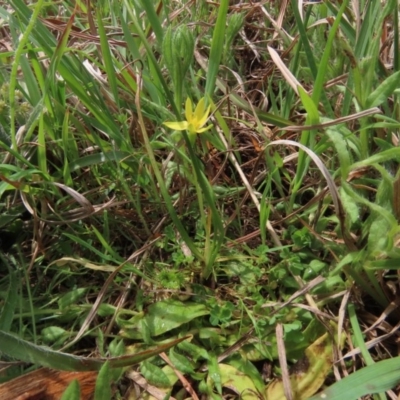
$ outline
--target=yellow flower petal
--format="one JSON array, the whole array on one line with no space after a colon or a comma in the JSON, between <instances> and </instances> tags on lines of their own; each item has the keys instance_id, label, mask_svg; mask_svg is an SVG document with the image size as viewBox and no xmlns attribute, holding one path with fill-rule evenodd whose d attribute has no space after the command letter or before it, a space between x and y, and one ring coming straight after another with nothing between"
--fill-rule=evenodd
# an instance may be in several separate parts
<instances>
[{"instance_id":1,"label":"yellow flower petal","mask_svg":"<svg viewBox=\"0 0 400 400\"><path fill-rule=\"evenodd\" d=\"M193 119L193 111L191 99L188 97L185 104L185 112L186 120L190 123Z\"/></svg>"},{"instance_id":2,"label":"yellow flower petal","mask_svg":"<svg viewBox=\"0 0 400 400\"><path fill-rule=\"evenodd\" d=\"M200 128L207 122L209 115L211 107L209 106L205 112L203 109L203 114L201 116L198 120L197 123L199 128Z\"/></svg>"},{"instance_id":3,"label":"yellow flower petal","mask_svg":"<svg viewBox=\"0 0 400 400\"><path fill-rule=\"evenodd\" d=\"M188 129L189 125L190 124L186 121L177 122L167 121L169 122L164 122L163 125L167 126L167 127L175 130L182 131Z\"/></svg>"},{"instance_id":4,"label":"yellow flower petal","mask_svg":"<svg viewBox=\"0 0 400 400\"><path fill-rule=\"evenodd\" d=\"M193 112L193 105L191 100L188 96L185 103L185 113L186 121L174 122L164 122L164 125L172 129L180 131L186 130L192 135L204 132L210 129L212 125L202 128L206 123L209 117L211 106L206 107L205 102L205 97L201 98L196 106L195 110Z\"/></svg>"},{"instance_id":5,"label":"yellow flower petal","mask_svg":"<svg viewBox=\"0 0 400 400\"><path fill-rule=\"evenodd\" d=\"M195 112L195 118L199 121L203 118L204 114L205 106L205 101L204 96L203 99L202 97L196 107Z\"/></svg>"},{"instance_id":6,"label":"yellow flower petal","mask_svg":"<svg viewBox=\"0 0 400 400\"><path fill-rule=\"evenodd\" d=\"M204 128L198 129L197 130L196 132L198 133L202 133L210 129L211 127L212 129L212 125L209 125Z\"/></svg>"}]
</instances>

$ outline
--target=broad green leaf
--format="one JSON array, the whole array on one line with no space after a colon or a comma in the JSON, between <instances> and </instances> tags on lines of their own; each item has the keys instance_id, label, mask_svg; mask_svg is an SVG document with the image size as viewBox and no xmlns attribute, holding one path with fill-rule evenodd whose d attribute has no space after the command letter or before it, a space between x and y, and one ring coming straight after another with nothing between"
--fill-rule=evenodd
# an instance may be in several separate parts
<instances>
[{"instance_id":1,"label":"broad green leaf","mask_svg":"<svg viewBox=\"0 0 400 400\"><path fill-rule=\"evenodd\" d=\"M387 244L389 238L387 234L390 230L391 226L387 219L381 216L377 216L372 223L369 230L368 241L368 250L372 253L380 253L387 250Z\"/></svg>"},{"instance_id":2,"label":"broad green leaf","mask_svg":"<svg viewBox=\"0 0 400 400\"><path fill-rule=\"evenodd\" d=\"M345 182L342 182L342 187L346 192L349 196L351 196L353 200L357 203L363 204L382 216L386 218L390 225L392 227L396 226L396 220L392 212L387 210L386 208L380 206L373 202L368 201L367 199L357 193L350 185Z\"/></svg>"},{"instance_id":3,"label":"broad green leaf","mask_svg":"<svg viewBox=\"0 0 400 400\"><path fill-rule=\"evenodd\" d=\"M175 367L180 371L185 374L190 374L194 373L194 366L190 359L178 353L173 349L170 349L169 354L170 361L171 361L174 366Z\"/></svg>"},{"instance_id":4,"label":"broad green leaf","mask_svg":"<svg viewBox=\"0 0 400 400\"><path fill-rule=\"evenodd\" d=\"M108 400L112 398L111 387L110 371L110 367L109 362L105 362L101 368L98 375L96 380L94 400Z\"/></svg>"},{"instance_id":5,"label":"broad green leaf","mask_svg":"<svg viewBox=\"0 0 400 400\"><path fill-rule=\"evenodd\" d=\"M88 288L75 288L70 291L61 297L60 297L58 301L58 305L61 310L66 308L71 305L75 304L79 301L78 300L82 298L88 290Z\"/></svg>"},{"instance_id":6,"label":"broad green leaf","mask_svg":"<svg viewBox=\"0 0 400 400\"><path fill-rule=\"evenodd\" d=\"M341 188L338 190L340 191L340 195L342 202L342 204L348 216L350 217L351 223L356 223L359 219L359 209L357 205L353 200L351 196L344 190Z\"/></svg>"},{"instance_id":7,"label":"broad green leaf","mask_svg":"<svg viewBox=\"0 0 400 400\"><path fill-rule=\"evenodd\" d=\"M229 361L229 365L235 368L241 376L245 376L250 379L252 383L258 391L259 393L263 393L265 389L265 383L257 367L250 361L240 357L233 357ZM221 373L224 374L224 372Z\"/></svg>"},{"instance_id":8,"label":"broad green leaf","mask_svg":"<svg viewBox=\"0 0 400 400\"><path fill-rule=\"evenodd\" d=\"M146 319L152 335L157 336L178 327L185 323L189 322L195 318L209 314L209 312L206 307L202 304L186 302L181 302L177 300L169 299L164 301L153 304L149 307Z\"/></svg>"},{"instance_id":9,"label":"broad green leaf","mask_svg":"<svg viewBox=\"0 0 400 400\"><path fill-rule=\"evenodd\" d=\"M59 339L63 337L65 335L67 338L70 334L64 329L60 327L56 326L45 327L41 332L42 336L44 342L51 344L55 342Z\"/></svg>"},{"instance_id":10,"label":"broad green leaf","mask_svg":"<svg viewBox=\"0 0 400 400\"><path fill-rule=\"evenodd\" d=\"M331 141L336 151L336 155L338 156L339 160L339 164L341 175L343 179L347 179L352 159L348 142L345 136L351 134L349 130L343 126L338 126L329 128L325 131Z\"/></svg>"},{"instance_id":11,"label":"broad green leaf","mask_svg":"<svg viewBox=\"0 0 400 400\"><path fill-rule=\"evenodd\" d=\"M249 376L230 365L224 364L219 364L219 367L222 387L226 388L234 392L240 399L247 400L258 400L262 397L251 378Z\"/></svg>"},{"instance_id":12,"label":"broad green leaf","mask_svg":"<svg viewBox=\"0 0 400 400\"><path fill-rule=\"evenodd\" d=\"M202 347L198 346L194 344L189 341L182 341L177 347L181 350L182 350L187 353L191 356L195 362L199 359L201 358L205 360L209 359L209 355L206 349Z\"/></svg>"},{"instance_id":13,"label":"broad green leaf","mask_svg":"<svg viewBox=\"0 0 400 400\"><path fill-rule=\"evenodd\" d=\"M157 366L147 361L141 362L140 370L142 374L149 383L155 386L160 387L167 388L171 386L170 380L163 370Z\"/></svg>"},{"instance_id":14,"label":"broad green leaf","mask_svg":"<svg viewBox=\"0 0 400 400\"><path fill-rule=\"evenodd\" d=\"M151 336L157 336L167 332L189 322L194 319L201 316L210 314L205 305L196 303L186 302L184 303L177 300L169 299L167 300L158 302L150 305L144 318L144 321ZM134 328L126 330L126 335L131 338L141 339L143 335L143 324L138 323L135 330Z\"/></svg>"},{"instance_id":15,"label":"broad green leaf","mask_svg":"<svg viewBox=\"0 0 400 400\"><path fill-rule=\"evenodd\" d=\"M295 373L290 376L291 387L293 391L294 398L304 400L315 393L321 387L333 365L333 351L332 340L329 334L324 334L306 349L304 359L300 360ZM266 400L286 400L284 392L282 380L275 380L266 388Z\"/></svg>"},{"instance_id":16,"label":"broad green leaf","mask_svg":"<svg viewBox=\"0 0 400 400\"><path fill-rule=\"evenodd\" d=\"M221 373L218 362L216 356L210 356L209 360L208 361L208 374L207 383L208 387L213 389L215 386L215 388L220 395L222 395L222 388Z\"/></svg>"},{"instance_id":17,"label":"broad green leaf","mask_svg":"<svg viewBox=\"0 0 400 400\"><path fill-rule=\"evenodd\" d=\"M400 75L400 71L397 71L382 82L373 92L369 94L366 100L366 108L369 108L379 106L386 101L387 101L388 97L392 95L393 91L399 87Z\"/></svg>"},{"instance_id":18,"label":"broad green leaf","mask_svg":"<svg viewBox=\"0 0 400 400\"><path fill-rule=\"evenodd\" d=\"M384 392L391 389L400 383L400 357L396 357L390 359L377 362L354 373L346 377L309 399L310 400L355 400L364 396L376 393Z\"/></svg>"},{"instance_id":19,"label":"broad green leaf","mask_svg":"<svg viewBox=\"0 0 400 400\"><path fill-rule=\"evenodd\" d=\"M62 395L61 400L81 400L80 387L78 380L74 379L68 386L67 388Z\"/></svg>"}]
</instances>

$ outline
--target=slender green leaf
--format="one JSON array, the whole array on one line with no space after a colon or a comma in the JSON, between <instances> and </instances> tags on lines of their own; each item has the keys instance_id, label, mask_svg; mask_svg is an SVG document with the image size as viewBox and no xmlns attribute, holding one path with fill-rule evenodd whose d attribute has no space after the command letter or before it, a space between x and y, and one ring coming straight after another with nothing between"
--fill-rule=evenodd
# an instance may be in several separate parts
<instances>
[{"instance_id":1,"label":"slender green leaf","mask_svg":"<svg viewBox=\"0 0 400 400\"><path fill-rule=\"evenodd\" d=\"M344 0L341 5L340 9L334 20L334 22L330 30L327 42L325 46L324 52L318 67L318 71L317 75L315 79L313 91L312 98L317 105L319 102L325 81L325 78L328 68L329 59L331 55L333 43L335 38L336 33L339 28L341 20L345 11L350 0ZM332 108L330 106L327 111Z\"/></svg>"},{"instance_id":2,"label":"slender green leaf","mask_svg":"<svg viewBox=\"0 0 400 400\"><path fill-rule=\"evenodd\" d=\"M0 329L6 332L10 331L16 307L18 299L17 280L17 272L10 266L8 261L4 255L0 253L0 263L7 267L8 271L9 283L8 290L1 310L0 321Z\"/></svg>"},{"instance_id":3,"label":"slender green leaf","mask_svg":"<svg viewBox=\"0 0 400 400\"><path fill-rule=\"evenodd\" d=\"M146 12L146 16L149 22L149 26L154 32L156 36L158 44L160 47L163 41L163 36L164 34L162 26L160 22L160 20L154 7L154 2L152 1L144 0L140 0L141 3ZM161 4L162 6L162 2L160 2Z\"/></svg>"},{"instance_id":4,"label":"slender green leaf","mask_svg":"<svg viewBox=\"0 0 400 400\"><path fill-rule=\"evenodd\" d=\"M62 395L61 400L80 400L81 398L80 387L78 379L74 379L68 386L67 388Z\"/></svg>"},{"instance_id":5,"label":"slender green leaf","mask_svg":"<svg viewBox=\"0 0 400 400\"><path fill-rule=\"evenodd\" d=\"M140 371L149 383L156 386L161 387L167 388L171 386L170 380L163 370L157 366L147 361L141 363Z\"/></svg>"},{"instance_id":6,"label":"slender green leaf","mask_svg":"<svg viewBox=\"0 0 400 400\"><path fill-rule=\"evenodd\" d=\"M115 368L133 365L167 350L177 344L186 339L186 337L174 340L145 351L140 352L136 354L125 356L105 359L82 357L53 350L46 347L36 345L0 330L0 351L6 355L15 359L55 369L70 371L99 371L107 360L111 368Z\"/></svg>"},{"instance_id":7,"label":"slender green leaf","mask_svg":"<svg viewBox=\"0 0 400 400\"><path fill-rule=\"evenodd\" d=\"M303 105L306 110L307 114L307 120L306 125L311 125L320 123L319 122L319 114L317 106L316 106L314 101L305 91L301 86L298 86L299 95Z\"/></svg>"},{"instance_id":8,"label":"slender green leaf","mask_svg":"<svg viewBox=\"0 0 400 400\"><path fill-rule=\"evenodd\" d=\"M111 377L110 365L108 361L103 364L100 370L96 380L94 400L108 400L112 398L111 387L111 381L110 377Z\"/></svg>"},{"instance_id":9,"label":"slender green leaf","mask_svg":"<svg viewBox=\"0 0 400 400\"><path fill-rule=\"evenodd\" d=\"M96 6L96 13L98 25L98 28L102 53L104 63L108 81L113 94L114 100L119 108L119 98L117 81L116 76L116 72L114 66L110 49L104 26L103 27L101 8Z\"/></svg>"},{"instance_id":10,"label":"slender green leaf","mask_svg":"<svg viewBox=\"0 0 400 400\"><path fill-rule=\"evenodd\" d=\"M383 392L391 389L400 383L400 357L394 358L377 362L374 364L361 369L346 377L309 399L310 400L322 400L326 399L333 400L355 400L363 396Z\"/></svg>"},{"instance_id":11,"label":"slender green leaf","mask_svg":"<svg viewBox=\"0 0 400 400\"><path fill-rule=\"evenodd\" d=\"M389 149L373 155L366 159L355 163L351 165L350 169L355 169L367 166L370 166L374 164L378 164L390 161L391 160L399 160L400 158L400 147L395 147L390 149Z\"/></svg>"},{"instance_id":12,"label":"slender green leaf","mask_svg":"<svg viewBox=\"0 0 400 400\"><path fill-rule=\"evenodd\" d=\"M223 53L225 38L225 31L227 15L229 0L221 0L219 4L218 16L214 29L209 59L209 64L207 72L206 86L205 91L206 96L211 98L215 90L215 85L218 73L219 68Z\"/></svg>"},{"instance_id":13,"label":"slender green leaf","mask_svg":"<svg viewBox=\"0 0 400 400\"><path fill-rule=\"evenodd\" d=\"M399 87L400 75L400 71L397 71L386 79L379 85L377 89L370 93L366 100L366 108L380 106L383 102L387 101L388 97Z\"/></svg>"}]
</instances>

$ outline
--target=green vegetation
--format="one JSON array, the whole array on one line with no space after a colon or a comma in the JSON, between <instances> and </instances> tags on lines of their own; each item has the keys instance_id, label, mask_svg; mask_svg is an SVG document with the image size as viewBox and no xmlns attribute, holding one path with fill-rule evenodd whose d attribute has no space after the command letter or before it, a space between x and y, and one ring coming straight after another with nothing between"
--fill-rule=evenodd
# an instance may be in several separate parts
<instances>
[{"instance_id":1,"label":"green vegetation","mask_svg":"<svg viewBox=\"0 0 400 400\"><path fill-rule=\"evenodd\" d=\"M1 376L1 383L41 366L76 371L99 370L94 399L134 398L134 381L145 398L235 398L267 400L321 398L352 400L373 393L375 399L396 398L395 387L399 382L398 332L400 181L400 63L397 1L252 2L147 0L30 2L11 0L0 6L1 47L0 66L0 350L5 368ZM80 388L74 380L62 397L78 400Z\"/></svg>"}]
</instances>

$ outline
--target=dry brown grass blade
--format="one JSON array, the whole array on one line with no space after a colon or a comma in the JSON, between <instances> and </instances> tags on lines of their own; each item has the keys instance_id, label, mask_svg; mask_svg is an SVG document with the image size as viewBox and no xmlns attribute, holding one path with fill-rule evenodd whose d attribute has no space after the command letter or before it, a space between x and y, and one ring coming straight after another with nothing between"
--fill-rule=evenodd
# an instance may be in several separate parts
<instances>
[{"instance_id":1,"label":"dry brown grass blade","mask_svg":"<svg viewBox=\"0 0 400 400\"><path fill-rule=\"evenodd\" d=\"M344 123L359 119L368 116L376 114L381 114L382 112L378 107L374 107L369 109L358 112L344 117L338 118L334 120L319 124L313 125L301 125L303 126L297 125L280 128L278 129L284 131L299 132L309 130L322 129Z\"/></svg>"},{"instance_id":2,"label":"dry brown grass blade","mask_svg":"<svg viewBox=\"0 0 400 400\"><path fill-rule=\"evenodd\" d=\"M366 348L369 349L373 347L394 335L398 335L398 331L400 327L400 322L399 322L386 334L385 334L373 339L366 342L365 343ZM361 353L361 351L359 347L357 347L343 356L343 359L355 356L356 355Z\"/></svg>"},{"instance_id":3,"label":"dry brown grass blade","mask_svg":"<svg viewBox=\"0 0 400 400\"><path fill-rule=\"evenodd\" d=\"M374 329L384 321L393 311L397 310L400 304L400 300L398 299L395 301L393 301L388 305L380 316L372 325L363 332L365 334Z\"/></svg>"},{"instance_id":4,"label":"dry brown grass blade","mask_svg":"<svg viewBox=\"0 0 400 400\"><path fill-rule=\"evenodd\" d=\"M346 334L344 326L345 319L347 307L351 292L350 288L344 292L338 314L337 336L337 340L336 351L338 356L339 364L343 372L343 374L347 374L347 369L345 363L343 359L343 355L342 348L337 344L342 342L342 335ZM337 380L340 380L341 378L340 374L335 365L334 368L334 373Z\"/></svg>"},{"instance_id":5,"label":"dry brown grass blade","mask_svg":"<svg viewBox=\"0 0 400 400\"><path fill-rule=\"evenodd\" d=\"M70 36L82 39L95 44L100 44L100 40L99 36L85 33L82 33L80 29L75 26L73 26L70 33ZM51 29L59 31L63 33L66 27L66 23L57 19L53 18L49 18L43 19L42 17L41 21L44 25ZM109 44L123 47L127 48L127 42L109 38ZM137 36L136 34L132 34L132 36Z\"/></svg>"},{"instance_id":6,"label":"dry brown grass blade","mask_svg":"<svg viewBox=\"0 0 400 400\"><path fill-rule=\"evenodd\" d=\"M288 0L281 1L281 2L279 14L277 20L277 27L280 32L281 32L283 23L285 12L287 10ZM276 38L279 34L279 32L277 30L275 33L274 31L273 39L277 39Z\"/></svg>"},{"instance_id":7,"label":"dry brown grass blade","mask_svg":"<svg viewBox=\"0 0 400 400\"><path fill-rule=\"evenodd\" d=\"M278 354L279 362L281 369L283 388L285 394L286 400L293 400L293 392L291 386L290 377L287 362L286 355L286 351L283 337L284 337L283 327L282 323L278 323L276 327L276 335Z\"/></svg>"},{"instance_id":8,"label":"dry brown grass blade","mask_svg":"<svg viewBox=\"0 0 400 400\"><path fill-rule=\"evenodd\" d=\"M73 198L76 202L80 204L87 213L90 214L94 213L95 210L90 201L86 199L86 197L80 194L80 193L66 185L61 183L55 182L51 182L51 184L60 188L63 190Z\"/></svg>"},{"instance_id":9,"label":"dry brown grass blade","mask_svg":"<svg viewBox=\"0 0 400 400\"><path fill-rule=\"evenodd\" d=\"M282 36L286 36L292 43L293 45L294 46L297 40L290 36L274 19L271 15L265 8L266 7L261 7L261 10L262 12L271 23L275 30L274 38L275 38L275 34L278 34ZM291 48L292 46L292 45L290 46Z\"/></svg>"},{"instance_id":10,"label":"dry brown grass blade","mask_svg":"<svg viewBox=\"0 0 400 400\"><path fill-rule=\"evenodd\" d=\"M313 288L325 281L325 277L319 276L309 282L298 290L292 295L290 296L288 300L284 302L279 304L279 307L275 309L272 313L273 314L277 312L287 306L299 297L307 293ZM261 307L269 307L270 305L271 304L266 304Z\"/></svg>"},{"instance_id":11,"label":"dry brown grass blade","mask_svg":"<svg viewBox=\"0 0 400 400\"><path fill-rule=\"evenodd\" d=\"M289 304L286 306L290 306L296 308L300 308L308 311L312 313L321 318L323 318L334 321L336 320L336 318L329 314L322 311L317 308L313 307L312 306L300 303L296 303L294 304ZM263 308L268 307L276 307L281 306L281 303L277 302L274 302L263 305Z\"/></svg>"},{"instance_id":12,"label":"dry brown grass blade","mask_svg":"<svg viewBox=\"0 0 400 400\"><path fill-rule=\"evenodd\" d=\"M286 66L280 57L276 50L269 46L268 45L268 50L272 59L277 67L281 72L283 76L295 92L298 96L299 95L298 91L298 87L302 87L304 91L306 91L299 81L296 78L292 73Z\"/></svg>"},{"instance_id":13,"label":"dry brown grass blade","mask_svg":"<svg viewBox=\"0 0 400 400\"><path fill-rule=\"evenodd\" d=\"M326 180L334 205L341 229L342 235L346 245L350 250L355 251L357 250L355 243L347 232L345 225L345 215L343 207L340 198L338 190L332 177L327 169L323 163L317 155L313 151L302 144L294 141L285 139L280 139L282 140L277 140L270 143L265 147L268 147L274 145L283 145L294 146L300 148L307 153L317 166Z\"/></svg>"},{"instance_id":14,"label":"dry brown grass blade","mask_svg":"<svg viewBox=\"0 0 400 400\"><path fill-rule=\"evenodd\" d=\"M114 202L115 196L106 203L98 205L93 205L93 210L88 213L88 210L82 207L67 211L59 214L61 220L52 220L40 218L40 220L49 224L58 225L78 221L92 216L112 207L115 207L121 204L125 204L125 202ZM49 209L55 214L57 214L51 207L48 203Z\"/></svg>"},{"instance_id":15,"label":"dry brown grass blade","mask_svg":"<svg viewBox=\"0 0 400 400\"><path fill-rule=\"evenodd\" d=\"M59 220L49 220L44 218L40 218L41 221L52 224L63 224L67 222L72 222L87 218L106 209L118 204L119 203L114 203L114 198L103 204L99 205L92 205L90 201L86 197L75 190L64 184L56 182L45 182L61 189L73 198L81 207L61 214L58 213L54 210L49 202L45 202L41 205L47 209L48 209L56 215L58 215L62 218ZM31 215L37 216L35 208L31 206L26 193L22 191L20 191L21 198L25 207Z\"/></svg>"}]
</instances>

